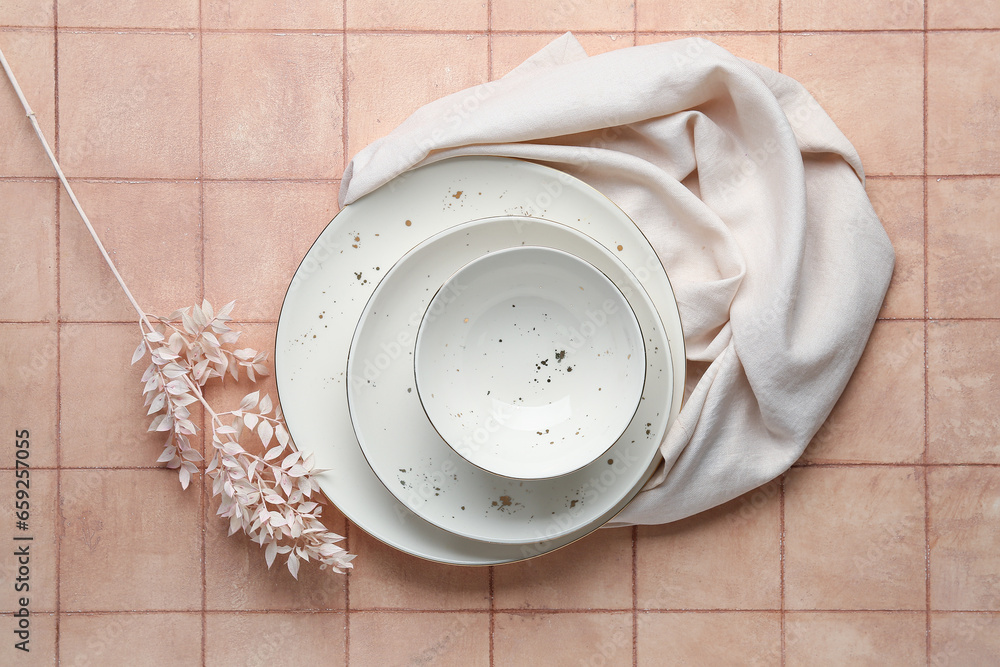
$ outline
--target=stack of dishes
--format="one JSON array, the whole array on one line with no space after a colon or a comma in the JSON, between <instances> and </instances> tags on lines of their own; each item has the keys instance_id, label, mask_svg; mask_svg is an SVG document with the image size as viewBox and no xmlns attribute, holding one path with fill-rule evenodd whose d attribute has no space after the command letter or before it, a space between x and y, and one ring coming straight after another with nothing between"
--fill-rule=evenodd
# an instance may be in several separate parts
<instances>
[{"instance_id":1,"label":"stack of dishes","mask_svg":"<svg viewBox=\"0 0 1000 667\"><path fill-rule=\"evenodd\" d=\"M567 174L529 162L497 157L460 157L412 170L344 209L329 224L302 261L287 292L278 323L275 357L278 392L288 427L299 449L315 453L317 466L331 470L318 478L325 493L351 521L384 543L425 559L464 565L488 565L521 560L552 551L586 535L610 520L635 496L659 462L658 445L680 408L684 379L684 349L678 310L667 277L653 249L628 217L600 193Z\"/></svg>"}]
</instances>

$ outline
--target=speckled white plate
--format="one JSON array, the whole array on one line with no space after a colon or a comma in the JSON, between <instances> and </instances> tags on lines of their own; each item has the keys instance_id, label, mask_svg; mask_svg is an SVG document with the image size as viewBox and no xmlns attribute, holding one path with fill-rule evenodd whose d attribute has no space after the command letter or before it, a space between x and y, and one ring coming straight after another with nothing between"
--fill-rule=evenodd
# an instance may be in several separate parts
<instances>
[{"instance_id":1,"label":"speckled white plate","mask_svg":"<svg viewBox=\"0 0 1000 667\"><path fill-rule=\"evenodd\" d=\"M556 539L592 524L640 483L664 436L673 386L667 338L655 307L629 270L609 250L582 233L558 223L528 217L496 217L460 225L435 235L402 258L386 275L367 304L354 336L348 362L348 402L361 449L379 478L396 497L424 519L450 532L483 541L518 544ZM457 269L476 258L492 252L521 246L558 248L590 263L604 274L628 300L637 319L645 349L645 387L621 437L603 455L573 473L549 479L515 480L477 468L447 445L425 415L415 387L414 348L421 317L440 286ZM553 351L545 372L570 381L574 379L556 359Z\"/></svg>"},{"instance_id":2,"label":"speckled white plate","mask_svg":"<svg viewBox=\"0 0 1000 667\"><path fill-rule=\"evenodd\" d=\"M487 565L518 561L552 551L579 539L615 516L638 491L638 487L590 525L554 540L522 545L486 543L450 533L419 518L389 492L368 465L357 442L349 414L346 387L346 360L356 324L381 275L410 249L435 233L472 219L509 214L527 214L562 220L611 248L623 245L619 256L640 281L656 307L667 332L674 369L674 389L668 417L672 421L679 412L684 384L685 358L679 314L667 277L647 240L622 211L596 190L563 172L521 160L492 157L460 157L414 169L342 210L319 236L296 271L283 302L275 340L276 381L286 421L299 449L315 454L317 466L332 469L318 478L325 493L353 523L386 544L421 558L460 565ZM655 461L643 477L652 473Z\"/></svg>"}]
</instances>

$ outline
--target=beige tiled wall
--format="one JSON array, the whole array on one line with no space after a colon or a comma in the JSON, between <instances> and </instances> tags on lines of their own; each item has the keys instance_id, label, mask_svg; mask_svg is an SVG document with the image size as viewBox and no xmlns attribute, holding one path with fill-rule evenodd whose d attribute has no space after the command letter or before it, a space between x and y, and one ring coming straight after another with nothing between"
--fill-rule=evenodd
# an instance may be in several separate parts
<instances>
[{"instance_id":1,"label":"beige tiled wall","mask_svg":"<svg viewBox=\"0 0 1000 667\"><path fill-rule=\"evenodd\" d=\"M346 578L303 568L299 581L265 567L257 547L227 536L203 487L181 492L172 474L156 468L157 440L144 432L137 371L126 366L137 337L130 310L57 183L6 81L0 82L0 419L6 432L31 429L33 476L32 652L14 654L12 561L0 557L0 664L80 665L419 664L432 665L995 664L1000 657L1000 172L1000 3L977 0L607 0L423 0L98 2L93 0L7 0L0 8L0 41L68 174L125 278L145 307L161 313L206 297L219 303L236 298L248 345L269 349L283 289L310 242L335 212L340 176L348 158L432 98L502 75L562 31L573 29L591 54L697 34L801 80L854 142L869 174L868 190L898 253L893 283L866 353L841 401L799 463L782 478L716 509L669 526L602 531L553 555L508 567L470 569L429 564L395 552L334 515L330 526L347 534L358 568ZM10 517L12 468L13 451L0 449L0 505ZM212 401L235 401L237 387L212 393ZM15 530L5 518L0 541Z\"/></svg>"}]
</instances>

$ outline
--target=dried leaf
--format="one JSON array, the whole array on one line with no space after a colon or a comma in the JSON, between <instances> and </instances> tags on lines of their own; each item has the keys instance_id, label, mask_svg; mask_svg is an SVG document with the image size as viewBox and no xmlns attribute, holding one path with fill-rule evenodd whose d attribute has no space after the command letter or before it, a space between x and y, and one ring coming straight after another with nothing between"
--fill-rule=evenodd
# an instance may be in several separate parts
<instances>
[{"instance_id":1,"label":"dried leaf","mask_svg":"<svg viewBox=\"0 0 1000 667\"><path fill-rule=\"evenodd\" d=\"M265 549L265 558L268 568L270 568L274 561L277 553L277 542L271 541Z\"/></svg>"},{"instance_id":2,"label":"dried leaf","mask_svg":"<svg viewBox=\"0 0 1000 667\"><path fill-rule=\"evenodd\" d=\"M233 300L222 307L219 311L216 316L217 319L226 319L231 313L237 301Z\"/></svg>"},{"instance_id":3,"label":"dried leaf","mask_svg":"<svg viewBox=\"0 0 1000 667\"><path fill-rule=\"evenodd\" d=\"M273 428L269 421L265 420L262 420L257 429L257 433L264 447L267 447L271 440L274 432Z\"/></svg>"},{"instance_id":4,"label":"dried leaf","mask_svg":"<svg viewBox=\"0 0 1000 667\"><path fill-rule=\"evenodd\" d=\"M241 410L249 410L253 408L257 405L259 398L259 391L255 391L248 394L241 400L240 407Z\"/></svg>"},{"instance_id":5,"label":"dried leaf","mask_svg":"<svg viewBox=\"0 0 1000 667\"><path fill-rule=\"evenodd\" d=\"M164 407L166 400L166 392L160 392L152 399L147 415L149 415L158 412Z\"/></svg>"},{"instance_id":6,"label":"dried leaf","mask_svg":"<svg viewBox=\"0 0 1000 667\"><path fill-rule=\"evenodd\" d=\"M132 356L131 363L133 365L145 356L146 346L145 341L140 341L139 345L134 352Z\"/></svg>"}]
</instances>

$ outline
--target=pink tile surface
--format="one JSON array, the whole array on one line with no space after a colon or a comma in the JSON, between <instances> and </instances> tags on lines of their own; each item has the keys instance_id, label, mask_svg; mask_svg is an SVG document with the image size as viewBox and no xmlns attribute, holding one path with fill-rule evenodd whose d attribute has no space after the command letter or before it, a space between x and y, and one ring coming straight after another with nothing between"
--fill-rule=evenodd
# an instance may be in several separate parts
<instances>
[{"instance_id":1,"label":"pink tile surface","mask_svg":"<svg viewBox=\"0 0 1000 667\"><path fill-rule=\"evenodd\" d=\"M32 476L31 654L0 646L0 664L156 664L507 665L535 664L978 665L996 662L1000 621L1000 458L997 454L1000 359L999 108L995 82L1000 71L1000 11L995 1L701 0L696 2L541 0L387 1L194 0L104 3L93 0L8 0L0 13L0 41L51 143L125 278L145 308L162 313L207 297L218 305L235 298L246 345L270 351L283 289L302 254L337 209L337 192L346 159L397 125L424 102L504 74L565 30L573 30L590 54L697 35L801 80L856 146L869 176L867 190L897 252L893 281L869 345L844 395L797 465L783 477L720 507L672 525L602 531L556 553L517 565L492 568L449 567L421 561L382 545L330 509L326 524L347 537L358 567L346 578L304 567L296 583L279 567L267 571L257 547L227 533L200 481L181 493L174 473L155 469L160 439L145 432L137 370L126 367L137 333L132 313L62 192L8 85L0 95L0 422L30 432ZM0 626L13 627L15 568L0 557ZM250 388L245 382L210 392L211 401L232 405ZM14 456L0 459L0 488L12 489ZM8 514L15 499L5 491L0 506Z\"/></svg>"}]
</instances>

